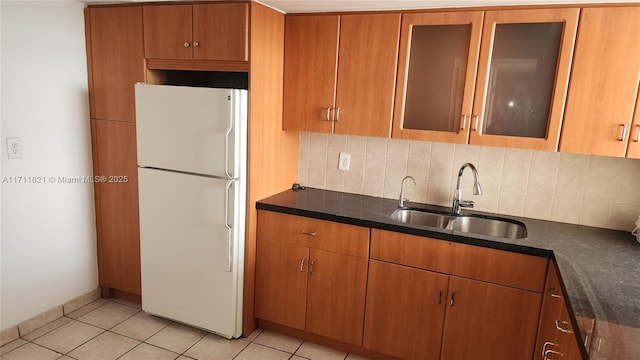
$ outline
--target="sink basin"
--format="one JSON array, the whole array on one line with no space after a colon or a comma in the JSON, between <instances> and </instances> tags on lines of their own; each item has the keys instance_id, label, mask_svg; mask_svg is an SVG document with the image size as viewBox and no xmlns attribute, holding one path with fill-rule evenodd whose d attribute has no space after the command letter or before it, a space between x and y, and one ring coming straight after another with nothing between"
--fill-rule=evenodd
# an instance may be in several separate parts
<instances>
[{"instance_id":1,"label":"sink basin","mask_svg":"<svg viewBox=\"0 0 640 360\"><path fill-rule=\"evenodd\" d=\"M456 232L490 236L499 238L518 239L522 239L527 237L527 230L523 223L510 219L488 218L483 217L466 215L456 216L431 212L424 209L397 209L392 213L391 218L402 223L451 230Z\"/></svg>"},{"instance_id":2,"label":"sink basin","mask_svg":"<svg viewBox=\"0 0 640 360\"><path fill-rule=\"evenodd\" d=\"M394 211L391 217L399 222L416 225L443 228L447 226L449 220L449 216L447 215L412 209L399 209Z\"/></svg>"},{"instance_id":3,"label":"sink basin","mask_svg":"<svg viewBox=\"0 0 640 360\"><path fill-rule=\"evenodd\" d=\"M527 237L527 231L525 225L516 221L468 216L458 216L451 219L447 225L447 229L468 233L486 235L496 237L514 239L522 239Z\"/></svg>"}]
</instances>

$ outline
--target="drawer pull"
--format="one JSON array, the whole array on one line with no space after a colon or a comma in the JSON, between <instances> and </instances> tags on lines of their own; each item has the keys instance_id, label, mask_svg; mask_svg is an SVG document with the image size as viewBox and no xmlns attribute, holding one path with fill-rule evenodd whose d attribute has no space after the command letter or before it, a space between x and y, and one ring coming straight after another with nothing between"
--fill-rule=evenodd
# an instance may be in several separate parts
<instances>
[{"instance_id":1,"label":"drawer pull","mask_svg":"<svg viewBox=\"0 0 640 360\"><path fill-rule=\"evenodd\" d=\"M542 350L542 355L543 357L547 356L544 354L548 351L547 348L548 346L553 347L560 347L559 345L548 341L544 343Z\"/></svg>"},{"instance_id":2,"label":"drawer pull","mask_svg":"<svg viewBox=\"0 0 640 360\"><path fill-rule=\"evenodd\" d=\"M563 354L559 352L552 350L548 350L544 352L543 356L543 360L550 360L549 355L551 354L555 354L561 356L559 357L563 357Z\"/></svg>"},{"instance_id":3,"label":"drawer pull","mask_svg":"<svg viewBox=\"0 0 640 360\"><path fill-rule=\"evenodd\" d=\"M311 260L310 262L309 269L309 273L312 274L313 274L313 266L315 262L315 260Z\"/></svg>"},{"instance_id":4,"label":"drawer pull","mask_svg":"<svg viewBox=\"0 0 640 360\"><path fill-rule=\"evenodd\" d=\"M555 323L556 329L564 333L573 333L573 331L565 329L560 325L570 325L570 323L566 321L562 320L555 320Z\"/></svg>"},{"instance_id":5,"label":"drawer pull","mask_svg":"<svg viewBox=\"0 0 640 360\"><path fill-rule=\"evenodd\" d=\"M306 231L304 230L300 232L304 235L312 236L316 236L317 234L317 232L313 231Z\"/></svg>"},{"instance_id":6,"label":"drawer pull","mask_svg":"<svg viewBox=\"0 0 640 360\"><path fill-rule=\"evenodd\" d=\"M558 291L559 292L557 288L549 288L549 289L551 292L551 297L558 298L562 299L563 297L560 295L558 295Z\"/></svg>"},{"instance_id":7,"label":"drawer pull","mask_svg":"<svg viewBox=\"0 0 640 360\"><path fill-rule=\"evenodd\" d=\"M300 264L300 272L304 272L304 268L303 268L305 260L305 258L302 258Z\"/></svg>"},{"instance_id":8,"label":"drawer pull","mask_svg":"<svg viewBox=\"0 0 640 360\"><path fill-rule=\"evenodd\" d=\"M625 124L620 124L621 127L622 125L622 131L621 136L619 140L619 141L623 142L625 140L627 131L627 125Z\"/></svg>"},{"instance_id":9,"label":"drawer pull","mask_svg":"<svg viewBox=\"0 0 640 360\"><path fill-rule=\"evenodd\" d=\"M442 299L443 289L441 288L439 292L439 297L438 302L439 306L442 302Z\"/></svg>"},{"instance_id":10,"label":"drawer pull","mask_svg":"<svg viewBox=\"0 0 640 360\"><path fill-rule=\"evenodd\" d=\"M455 298L455 291L453 291L451 297L450 302L450 306L452 307L454 306Z\"/></svg>"},{"instance_id":11,"label":"drawer pull","mask_svg":"<svg viewBox=\"0 0 640 360\"><path fill-rule=\"evenodd\" d=\"M636 125L637 129L637 133L635 138L634 141L636 142L640 142L640 125Z\"/></svg>"}]
</instances>

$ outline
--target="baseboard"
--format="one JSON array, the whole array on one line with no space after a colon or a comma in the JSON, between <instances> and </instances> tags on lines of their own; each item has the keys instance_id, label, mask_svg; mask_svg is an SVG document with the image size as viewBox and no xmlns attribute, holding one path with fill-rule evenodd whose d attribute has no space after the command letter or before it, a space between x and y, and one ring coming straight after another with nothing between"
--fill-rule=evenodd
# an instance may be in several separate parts
<instances>
[{"instance_id":1,"label":"baseboard","mask_svg":"<svg viewBox=\"0 0 640 360\"><path fill-rule=\"evenodd\" d=\"M63 316L100 298L100 288L95 289L76 298L64 304L55 307L33 317L16 325L4 330L0 334L0 344L3 345L17 339L21 336L26 334Z\"/></svg>"}]
</instances>

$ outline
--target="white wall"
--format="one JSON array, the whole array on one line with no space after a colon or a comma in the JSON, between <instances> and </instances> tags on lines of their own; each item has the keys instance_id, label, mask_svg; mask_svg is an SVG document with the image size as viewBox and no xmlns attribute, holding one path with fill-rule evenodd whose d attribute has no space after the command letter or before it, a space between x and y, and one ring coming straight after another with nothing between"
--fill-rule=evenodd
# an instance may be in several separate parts
<instances>
[{"instance_id":1,"label":"white wall","mask_svg":"<svg viewBox=\"0 0 640 360\"><path fill-rule=\"evenodd\" d=\"M1 270L1 329L5 329L90 291L98 285L93 190L90 184L57 184L57 176L82 176L92 174L88 104L88 94L83 12L84 4L70 1L4 1L0 2L1 24L1 101L2 141L1 168L3 180L2 187ZM24 158L11 160L7 158L5 140L9 137L21 137ZM14 176L44 177L44 184L7 183Z\"/></svg>"}]
</instances>

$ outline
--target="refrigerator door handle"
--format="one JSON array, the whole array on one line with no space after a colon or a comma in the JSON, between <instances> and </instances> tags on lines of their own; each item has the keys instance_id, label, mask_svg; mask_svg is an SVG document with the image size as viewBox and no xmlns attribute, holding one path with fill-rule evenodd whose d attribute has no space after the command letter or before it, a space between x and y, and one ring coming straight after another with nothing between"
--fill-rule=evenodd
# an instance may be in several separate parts
<instances>
[{"instance_id":1,"label":"refrigerator door handle","mask_svg":"<svg viewBox=\"0 0 640 360\"><path fill-rule=\"evenodd\" d=\"M227 273L232 271L233 245L233 225L229 223L229 209L230 197L229 192L236 180L229 180L226 185L225 200L225 226L228 232L228 260L226 269Z\"/></svg>"},{"instance_id":2,"label":"refrigerator door handle","mask_svg":"<svg viewBox=\"0 0 640 360\"><path fill-rule=\"evenodd\" d=\"M225 140L225 174L227 175L228 179L232 179L235 177L230 173L229 168L229 155L230 137L234 129L234 116L230 117L229 127L226 133ZM231 97L229 97L230 102L231 101Z\"/></svg>"}]
</instances>

